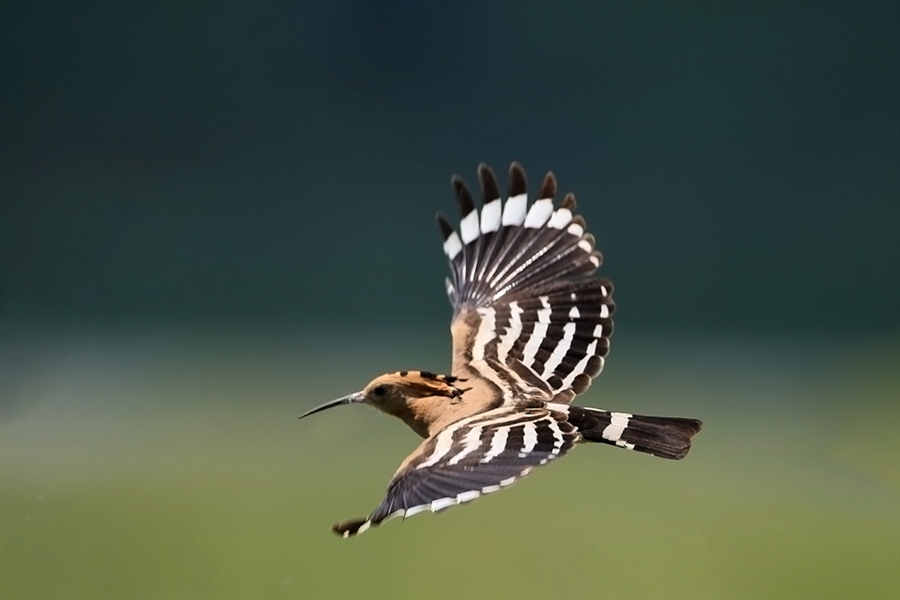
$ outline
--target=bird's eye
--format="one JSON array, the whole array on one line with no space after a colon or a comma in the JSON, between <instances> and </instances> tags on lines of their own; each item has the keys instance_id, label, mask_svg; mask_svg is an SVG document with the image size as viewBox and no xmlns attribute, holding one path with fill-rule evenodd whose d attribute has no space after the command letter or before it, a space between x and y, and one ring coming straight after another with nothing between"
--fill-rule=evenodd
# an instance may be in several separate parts
<instances>
[{"instance_id":1,"label":"bird's eye","mask_svg":"<svg viewBox=\"0 0 900 600\"><path fill-rule=\"evenodd\" d=\"M377 385L373 390L373 394L377 397L384 397L387 391L387 387L384 385Z\"/></svg>"}]
</instances>

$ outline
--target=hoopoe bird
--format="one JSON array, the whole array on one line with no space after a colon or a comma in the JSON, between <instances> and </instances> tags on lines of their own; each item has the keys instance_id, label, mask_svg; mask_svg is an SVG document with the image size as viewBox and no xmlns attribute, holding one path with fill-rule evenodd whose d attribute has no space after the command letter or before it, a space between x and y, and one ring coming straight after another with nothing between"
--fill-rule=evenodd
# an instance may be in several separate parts
<instances>
[{"instance_id":1,"label":"hoopoe bird","mask_svg":"<svg viewBox=\"0 0 900 600\"><path fill-rule=\"evenodd\" d=\"M533 470L567 453L577 442L595 442L672 459L683 459L702 423L697 419L643 416L572 405L573 397L584 392L602 369L613 330L613 286L608 279L591 278L603 260L582 217L575 215L575 195L567 193L558 208L553 205L558 186L552 172L546 175L536 201L528 206L525 172L517 162L509 169L509 194L502 202L495 176L485 163L477 168L484 202L479 212L462 178L452 177L461 219L458 233L443 215L436 216L452 274L445 285L452 308L452 376L420 371L400 371L377 377L362 390L311 409L299 418L341 405L365 403L402 420L425 441L402 462L389 484L384 500L368 517L334 524L333 531L346 539L394 517L408 517L424 511L437 512L507 487Z\"/></svg>"}]
</instances>

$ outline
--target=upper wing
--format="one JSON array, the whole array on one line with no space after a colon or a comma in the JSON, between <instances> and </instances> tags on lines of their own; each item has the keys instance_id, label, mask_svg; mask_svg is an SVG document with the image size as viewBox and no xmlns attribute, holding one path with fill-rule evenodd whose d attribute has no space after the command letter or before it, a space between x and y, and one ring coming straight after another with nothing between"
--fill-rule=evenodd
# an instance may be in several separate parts
<instances>
[{"instance_id":1,"label":"upper wing","mask_svg":"<svg viewBox=\"0 0 900 600\"><path fill-rule=\"evenodd\" d=\"M333 530L344 537L358 534L388 519L399 516L408 517L426 510L436 512L507 487L539 466L565 453L581 437L574 425L568 422L566 414L542 408L498 408L454 423L427 439L401 466L390 483L384 500L368 518L347 521L334 525Z\"/></svg>"},{"instance_id":2,"label":"upper wing","mask_svg":"<svg viewBox=\"0 0 900 600\"><path fill-rule=\"evenodd\" d=\"M551 172L545 177L538 199L528 208L525 174L520 165L513 163L510 168L510 192L505 204L501 200L493 173L484 163L478 168L484 200L480 214L463 182L457 176L453 180L461 215L459 234L441 214L438 219L452 273L447 280L447 291L454 308L453 332L454 373L461 372L488 380L494 387L498 405L510 405L523 395L535 393L558 402L567 402L586 389L601 369L608 350L614 309L611 283L605 279L589 279L603 259L594 246L594 237L585 231L585 220L574 214L575 198L569 193L555 209L556 180Z\"/></svg>"}]
</instances>

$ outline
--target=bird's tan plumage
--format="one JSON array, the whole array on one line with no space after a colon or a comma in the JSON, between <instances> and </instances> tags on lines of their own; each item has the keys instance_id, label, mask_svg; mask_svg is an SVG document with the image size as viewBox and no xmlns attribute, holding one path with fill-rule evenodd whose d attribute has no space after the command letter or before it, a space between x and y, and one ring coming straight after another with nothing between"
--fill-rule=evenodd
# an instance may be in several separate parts
<instances>
[{"instance_id":1,"label":"bird's tan plumage","mask_svg":"<svg viewBox=\"0 0 900 600\"><path fill-rule=\"evenodd\" d=\"M452 273L445 284L451 304L452 376L419 371L401 371L376 377L361 391L318 407L302 416L341 404L366 403L400 419L425 440L403 461L390 483L385 500L367 517L334 525L335 532L347 538L395 516L409 517L424 510L439 511L507 487L536 467L565 454L578 441L598 442L674 459L683 458L702 423L695 419L648 417L569 405L575 396L585 391L603 366L613 328L612 283L591 277L603 260L582 218L575 214L575 197L569 193L559 206L554 206L557 184L552 172L544 178L538 198L529 207L524 170L516 162L510 166L508 199L502 201L494 175L485 164L478 168L483 198L480 212L461 178L452 178L461 216L458 232L442 215L437 218Z\"/></svg>"}]
</instances>

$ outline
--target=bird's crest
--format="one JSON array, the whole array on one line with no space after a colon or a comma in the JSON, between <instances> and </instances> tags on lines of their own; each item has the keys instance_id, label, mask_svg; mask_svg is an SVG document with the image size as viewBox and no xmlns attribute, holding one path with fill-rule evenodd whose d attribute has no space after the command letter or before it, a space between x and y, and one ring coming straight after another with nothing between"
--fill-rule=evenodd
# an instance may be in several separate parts
<instances>
[{"instance_id":1,"label":"bird's crest","mask_svg":"<svg viewBox=\"0 0 900 600\"><path fill-rule=\"evenodd\" d=\"M450 375L438 374L427 371L400 371L383 375L375 380L370 385L388 384L397 386L405 391L409 397L419 397L440 396L450 398L459 398L467 390L455 384L464 382L465 380Z\"/></svg>"}]
</instances>

